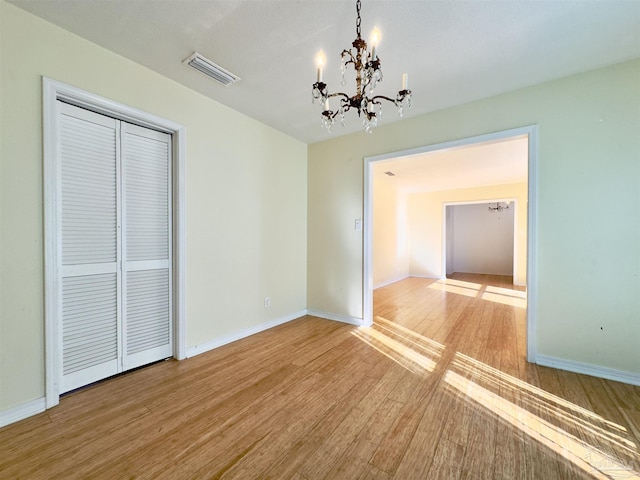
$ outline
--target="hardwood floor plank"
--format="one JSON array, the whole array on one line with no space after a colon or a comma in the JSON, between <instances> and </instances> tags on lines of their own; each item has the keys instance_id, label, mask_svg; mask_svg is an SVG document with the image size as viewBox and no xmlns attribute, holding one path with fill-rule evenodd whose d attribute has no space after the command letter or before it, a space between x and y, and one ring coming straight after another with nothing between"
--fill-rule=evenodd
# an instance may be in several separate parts
<instances>
[{"instance_id":1,"label":"hardwood floor plank","mask_svg":"<svg viewBox=\"0 0 640 480\"><path fill-rule=\"evenodd\" d=\"M494 478L494 463L496 452L497 418L492 412L488 412L477 409L470 423L462 467L462 478L486 479L490 479Z\"/></svg>"},{"instance_id":2,"label":"hardwood floor plank","mask_svg":"<svg viewBox=\"0 0 640 480\"><path fill-rule=\"evenodd\" d=\"M392 427L403 408L403 404L391 398L387 397L355 439L345 450L341 457L327 474L325 478L359 478L362 472L367 472L366 478L379 478L383 471L386 478L391 476L375 465L371 465L369 461L373 455L377 446Z\"/></svg>"},{"instance_id":3,"label":"hardwood floor plank","mask_svg":"<svg viewBox=\"0 0 640 480\"><path fill-rule=\"evenodd\" d=\"M297 439L283 455L273 461L271 467L264 471L267 478L285 478L295 472L320 448L335 429L343 422L346 417L381 380L370 376L366 376L328 409L325 415L308 430L305 435ZM386 379L391 378L395 374L389 374Z\"/></svg>"},{"instance_id":4,"label":"hardwood floor plank","mask_svg":"<svg viewBox=\"0 0 640 480\"><path fill-rule=\"evenodd\" d=\"M396 373L392 376L386 376L369 392L362 399L344 418L309 457L299 471L310 480L324 478L339 460L345 447L352 443L385 400L393 390L402 377Z\"/></svg>"},{"instance_id":5,"label":"hardwood floor plank","mask_svg":"<svg viewBox=\"0 0 640 480\"><path fill-rule=\"evenodd\" d=\"M357 476L358 480L391 480L392 476L387 473L370 464L368 464L363 466L363 470L362 474L358 477ZM334 478L357 478L355 477L331 477Z\"/></svg>"},{"instance_id":6,"label":"hardwood floor plank","mask_svg":"<svg viewBox=\"0 0 640 480\"><path fill-rule=\"evenodd\" d=\"M464 456L464 447L458 444L445 439L440 439L430 468L428 474L425 478L434 479L446 479L455 480L459 479L462 473L462 463Z\"/></svg>"},{"instance_id":7,"label":"hardwood floor plank","mask_svg":"<svg viewBox=\"0 0 640 480\"><path fill-rule=\"evenodd\" d=\"M406 449L393 478L400 480L421 480L426 478L430 468L445 425L443 419L447 417L450 404L451 396L440 383L435 389L425 408L425 412L419 423L409 444Z\"/></svg>"},{"instance_id":8,"label":"hardwood floor plank","mask_svg":"<svg viewBox=\"0 0 640 480\"><path fill-rule=\"evenodd\" d=\"M170 416L164 415L158 418L147 417L136 423L134 427L138 435L132 438L130 429L118 429L108 436L109 440L108 447L99 458L94 458L96 452L90 442L76 449L70 457L61 458L47 467L48 473L68 478L74 476L78 478L97 477L111 468L118 470L136 468L137 462L143 460L142 468L146 471L156 465L146 461L150 458L144 454L156 456L160 455L173 445L178 444L181 452L184 447L180 440L189 439L189 443L198 438L201 431L209 435L227 420L250 405L257 399L266 397L270 389L279 384L298 368L288 365L256 381L253 385L249 385L223 401L203 401L196 405L192 404L188 410L182 410ZM133 456L131 463L126 460Z\"/></svg>"},{"instance_id":9,"label":"hardwood floor plank","mask_svg":"<svg viewBox=\"0 0 640 480\"><path fill-rule=\"evenodd\" d=\"M353 387L355 382L365 378L368 368L368 364L360 363L361 372L351 367L349 375L340 375L340 379L324 376L322 386L315 387L311 395L299 396L299 401L291 402L291 396L287 395L283 397L284 404L280 406L270 403L270 408L275 412L268 420L253 428L251 434L255 436L258 431L268 433L273 436L267 447L262 449L260 453L246 458L224 478L255 478L271 466L274 458L280 457L286 454L294 443L305 437L317 423L326 418L327 411L334 404L334 399L344 397ZM230 439L241 435L241 429L236 433L230 431L227 435ZM287 425L285 431L287 435L277 435L282 429L283 423Z\"/></svg>"},{"instance_id":10,"label":"hardwood floor plank","mask_svg":"<svg viewBox=\"0 0 640 480\"><path fill-rule=\"evenodd\" d=\"M369 462L381 470L394 475L403 457L427 406L433 391L432 386L435 380L424 379L407 398L397 415L392 427L382 439Z\"/></svg>"}]
</instances>

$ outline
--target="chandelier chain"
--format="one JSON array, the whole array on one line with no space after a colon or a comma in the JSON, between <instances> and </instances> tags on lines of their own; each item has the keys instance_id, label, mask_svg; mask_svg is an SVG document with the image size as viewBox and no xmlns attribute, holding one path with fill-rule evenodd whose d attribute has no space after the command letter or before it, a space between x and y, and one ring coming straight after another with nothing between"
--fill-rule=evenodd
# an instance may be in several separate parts
<instances>
[{"instance_id":1,"label":"chandelier chain","mask_svg":"<svg viewBox=\"0 0 640 480\"><path fill-rule=\"evenodd\" d=\"M360 12L361 8L361 0L357 0L356 4L357 16L356 24L357 38L360 39L361 37L361 16Z\"/></svg>"}]
</instances>

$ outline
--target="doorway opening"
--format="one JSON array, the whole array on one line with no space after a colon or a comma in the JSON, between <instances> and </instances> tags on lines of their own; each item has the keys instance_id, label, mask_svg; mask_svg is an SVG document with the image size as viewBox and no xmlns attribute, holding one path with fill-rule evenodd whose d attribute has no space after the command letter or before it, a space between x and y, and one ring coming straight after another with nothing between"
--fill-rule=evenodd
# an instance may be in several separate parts
<instances>
[{"instance_id":1,"label":"doorway opening","mask_svg":"<svg viewBox=\"0 0 640 480\"><path fill-rule=\"evenodd\" d=\"M443 204L443 261L445 276L457 273L467 273L512 276L514 286L526 286L526 281L518 270L519 256L527 253L521 252L517 241L519 227L518 208L518 198L496 198L488 202L484 200L469 202L451 202Z\"/></svg>"},{"instance_id":2,"label":"doorway opening","mask_svg":"<svg viewBox=\"0 0 640 480\"><path fill-rule=\"evenodd\" d=\"M375 256L379 254L380 241L374 246L374 222L379 213L379 202L374 209L374 192L383 182L401 184L394 206L399 224L409 225L409 229L398 228L391 246L399 252L400 266L395 273L397 280L411 276L438 279L447 278L446 204L506 201L513 201L514 215L514 285L526 285L528 292L526 338L528 362L535 362L536 296L537 204L537 126L529 126L365 158L364 211L363 325L373 325L373 289L385 283L379 272L374 269ZM512 154L503 155L500 161L491 163L487 153L510 145L524 150L519 178L513 177L511 169L515 160ZM403 184L399 180L403 177L417 181L421 178L417 172L435 158L430 169L421 174L430 181L430 192L420 192L414 181ZM476 158L469 154L476 148L483 151L483 158ZM498 185L505 187L501 189L489 188Z\"/></svg>"}]
</instances>

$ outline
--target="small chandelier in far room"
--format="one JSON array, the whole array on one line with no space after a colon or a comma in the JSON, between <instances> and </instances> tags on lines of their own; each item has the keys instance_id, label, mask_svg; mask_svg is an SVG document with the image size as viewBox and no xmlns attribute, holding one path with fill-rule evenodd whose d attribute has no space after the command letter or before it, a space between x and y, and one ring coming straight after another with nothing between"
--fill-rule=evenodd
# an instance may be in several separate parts
<instances>
[{"instance_id":1,"label":"small chandelier in far room","mask_svg":"<svg viewBox=\"0 0 640 480\"><path fill-rule=\"evenodd\" d=\"M489 211L496 212L500 213L509 209L510 202L496 202L495 206L490 205L489 203L488 209Z\"/></svg>"},{"instance_id":2,"label":"small chandelier in far room","mask_svg":"<svg viewBox=\"0 0 640 480\"><path fill-rule=\"evenodd\" d=\"M405 72L402 77L402 88L397 94L395 99L381 95L373 95L377 84L382 80L381 61L376 51L380 36L380 32L375 28L372 33L371 40L371 51L367 49L367 44L361 37L361 1L357 0L356 5L357 16L356 25L356 38L352 43L353 49L344 49L341 54L341 60L342 86L347 85L344 76L348 65L353 65L356 75L356 93L352 96L342 92L329 93L327 84L323 82L323 69L326 59L324 54L321 50L316 57L317 75L317 81L313 84L312 95L312 103L319 102L322 109L321 117L323 126L330 132L336 116L340 117L342 125L346 125L345 118L345 113L353 108L361 118L365 129L369 134L377 126L382 112L382 99L392 103L398 108L398 113L402 118L404 106L411 107L412 92L408 88L408 76ZM336 97L340 104L331 109L330 99Z\"/></svg>"}]
</instances>

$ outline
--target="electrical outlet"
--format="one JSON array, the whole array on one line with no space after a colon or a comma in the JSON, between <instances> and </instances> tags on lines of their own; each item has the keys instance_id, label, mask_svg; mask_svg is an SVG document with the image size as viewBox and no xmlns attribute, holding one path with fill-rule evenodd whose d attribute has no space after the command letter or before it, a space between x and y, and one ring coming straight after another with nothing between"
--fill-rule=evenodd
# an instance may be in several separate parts
<instances>
[{"instance_id":1,"label":"electrical outlet","mask_svg":"<svg viewBox=\"0 0 640 480\"><path fill-rule=\"evenodd\" d=\"M265 297L264 302L264 307L266 308L270 308L271 306L271 301L270 297Z\"/></svg>"}]
</instances>

